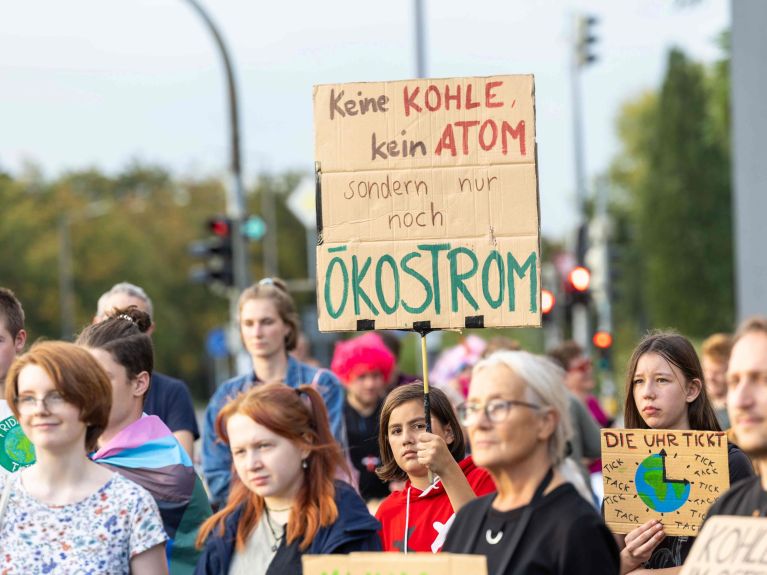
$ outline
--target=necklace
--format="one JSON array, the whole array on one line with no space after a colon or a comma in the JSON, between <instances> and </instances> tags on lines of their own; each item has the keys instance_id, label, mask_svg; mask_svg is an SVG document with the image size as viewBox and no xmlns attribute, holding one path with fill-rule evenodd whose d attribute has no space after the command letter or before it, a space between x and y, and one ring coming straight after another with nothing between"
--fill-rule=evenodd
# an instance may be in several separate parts
<instances>
[{"instance_id":1,"label":"necklace","mask_svg":"<svg viewBox=\"0 0 767 575\"><path fill-rule=\"evenodd\" d=\"M292 508L291 506L284 508L279 509L275 508L272 508L266 505L265 504L265 508L270 512L283 512L288 511Z\"/></svg>"},{"instance_id":2,"label":"necklace","mask_svg":"<svg viewBox=\"0 0 767 575\"><path fill-rule=\"evenodd\" d=\"M284 530L284 526L279 525L276 529L272 523L268 508L265 508L265 512L266 522L273 539L273 542L271 546L271 550L273 553L277 551L285 534Z\"/></svg>"}]
</instances>

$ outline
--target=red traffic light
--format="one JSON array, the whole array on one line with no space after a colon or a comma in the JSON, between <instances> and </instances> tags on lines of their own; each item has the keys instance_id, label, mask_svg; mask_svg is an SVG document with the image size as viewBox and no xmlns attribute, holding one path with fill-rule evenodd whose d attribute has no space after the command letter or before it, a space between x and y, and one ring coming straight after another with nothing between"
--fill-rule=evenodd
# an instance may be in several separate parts
<instances>
[{"instance_id":1,"label":"red traffic light","mask_svg":"<svg viewBox=\"0 0 767 575\"><path fill-rule=\"evenodd\" d=\"M229 219L221 217L211 218L208 222L208 227L211 232L215 235L219 237L228 237L231 232L231 223Z\"/></svg>"},{"instance_id":2,"label":"red traffic light","mask_svg":"<svg viewBox=\"0 0 767 575\"><path fill-rule=\"evenodd\" d=\"M590 285L591 273L586 267L578 266L569 271L568 280L573 289L580 292L588 291Z\"/></svg>"},{"instance_id":3,"label":"red traffic light","mask_svg":"<svg viewBox=\"0 0 767 575\"><path fill-rule=\"evenodd\" d=\"M551 313L553 309L556 302L556 299L554 295L551 291L546 289L541 289L541 310L544 315Z\"/></svg>"},{"instance_id":4,"label":"red traffic light","mask_svg":"<svg viewBox=\"0 0 767 575\"><path fill-rule=\"evenodd\" d=\"M597 331L593 336L592 340L595 347L601 349L607 349L611 347L613 342L613 337L609 332L605 331Z\"/></svg>"}]
</instances>

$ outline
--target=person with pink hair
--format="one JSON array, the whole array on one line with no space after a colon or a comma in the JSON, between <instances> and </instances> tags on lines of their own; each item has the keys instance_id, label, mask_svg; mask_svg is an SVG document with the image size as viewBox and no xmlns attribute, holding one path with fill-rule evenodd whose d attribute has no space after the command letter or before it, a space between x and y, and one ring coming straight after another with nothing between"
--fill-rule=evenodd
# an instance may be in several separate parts
<instances>
[{"instance_id":1,"label":"person with pink hair","mask_svg":"<svg viewBox=\"0 0 767 575\"><path fill-rule=\"evenodd\" d=\"M339 378L346 388L344 411L348 440L350 460L359 474L359 488L361 496L367 501L386 497L389 493L388 485L377 477L374 470L381 464L379 447L377 442L380 412L387 384L395 362L394 356L377 333L370 332L361 336L337 343L331 365L331 369Z\"/></svg>"}]
</instances>

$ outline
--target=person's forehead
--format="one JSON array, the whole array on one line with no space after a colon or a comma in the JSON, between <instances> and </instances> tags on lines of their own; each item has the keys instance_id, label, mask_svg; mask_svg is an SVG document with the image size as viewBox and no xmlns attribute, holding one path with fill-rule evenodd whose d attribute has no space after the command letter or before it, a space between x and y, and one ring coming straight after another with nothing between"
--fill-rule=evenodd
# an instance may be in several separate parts
<instances>
[{"instance_id":1,"label":"person's forehead","mask_svg":"<svg viewBox=\"0 0 767 575\"><path fill-rule=\"evenodd\" d=\"M108 297L105 303L105 311L109 312L116 308L119 309L124 309L135 305L141 312L149 313L147 304L143 299L126 293L115 293Z\"/></svg>"},{"instance_id":2,"label":"person's forehead","mask_svg":"<svg viewBox=\"0 0 767 575\"><path fill-rule=\"evenodd\" d=\"M743 371L767 371L767 334L759 332L753 332L746 334L739 339L734 346L731 354L728 368L728 372L732 373Z\"/></svg>"}]
</instances>

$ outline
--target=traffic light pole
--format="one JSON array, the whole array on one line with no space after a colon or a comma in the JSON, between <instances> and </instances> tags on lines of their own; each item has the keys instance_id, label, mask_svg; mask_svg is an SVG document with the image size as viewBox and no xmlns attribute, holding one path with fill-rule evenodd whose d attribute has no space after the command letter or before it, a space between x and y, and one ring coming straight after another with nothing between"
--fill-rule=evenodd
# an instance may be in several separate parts
<instances>
[{"instance_id":1,"label":"traffic light pole","mask_svg":"<svg viewBox=\"0 0 767 575\"><path fill-rule=\"evenodd\" d=\"M581 67L588 63L583 54L583 16L578 15L575 19L573 47L571 61L571 89L576 189L576 204L577 222L575 236L575 252L578 258L577 265L584 265L583 256L585 252L585 246L581 243L586 239L583 231L586 224L586 215L585 211L586 199L585 164L583 140L583 128L581 94L580 75ZM572 306L572 338L584 349L590 349L588 308L585 304L579 303Z\"/></svg>"},{"instance_id":2,"label":"traffic light pole","mask_svg":"<svg viewBox=\"0 0 767 575\"><path fill-rule=\"evenodd\" d=\"M243 224L246 213L242 172L238 102L235 75L230 56L222 35L213 20L197 0L186 0L202 19L213 37L220 54L224 67L228 93L230 136L230 181L226 188L226 212L231 221L232 228L231 232L233 285L229 290L230 319L228 333L228 346L238 365L235 370L240 371L239 366L244 363L242 347L239 335L238 316L238 303L239 295L250 283L246 244L243 232Z\"/></svg>"}]
</instances>

